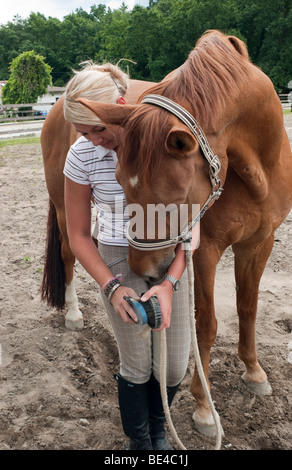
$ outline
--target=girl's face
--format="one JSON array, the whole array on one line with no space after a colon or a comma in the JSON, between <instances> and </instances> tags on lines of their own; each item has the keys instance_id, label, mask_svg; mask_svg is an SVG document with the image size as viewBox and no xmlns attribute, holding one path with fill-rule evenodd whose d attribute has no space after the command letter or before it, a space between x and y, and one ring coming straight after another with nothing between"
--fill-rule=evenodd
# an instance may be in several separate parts
<instances>
[{"instance_id":1,"label":"girl's face","mask_svg":"<svg viewBox=\"0 0 292 470\"><path fill-rule=\"evenodd\" d=\"M92 142L94 146L100 145L105 148L111 150L115 150L120 143L123 132L123 128L117 125L109 125L105 127L101 125L88 125L76 123L72 123L77 132L81 133L86 139ZM125 100L121 95L117 100L117 104L126 104Z\"/></svg>"},{"instance_id":2,"label":"girl's face","mask_svg":"<svg viewBox=\"0 0 292 470\"><path fill-rule=\"evenodd\" d=\"M114 125L110 125L106 127L99 125L88 125L73 123L73 125L77 132L81 133L86 139L92 142L94 146L100 145L105 148L110 150L114 150L119 144L122 136L123 130L120 126Z\"/></svg>"}]
</instances>

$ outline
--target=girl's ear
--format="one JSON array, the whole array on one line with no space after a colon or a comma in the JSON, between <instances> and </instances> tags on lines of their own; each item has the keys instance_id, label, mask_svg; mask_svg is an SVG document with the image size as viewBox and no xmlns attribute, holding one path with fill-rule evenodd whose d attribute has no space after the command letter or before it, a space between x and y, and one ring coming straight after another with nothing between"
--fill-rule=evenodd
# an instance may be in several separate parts
<instances>
[{"instance_id":1,"label":"girl's ear","mask_svg":"<svg viewBox=\"0 0 292 470\"><path fill-rule=\"evenodd\" d=\"M125 97L120 96L119 98L118 96L117 103L118 104L125 105L126 103L125 99L123 98Z\"/></svg>"}]
</instances>

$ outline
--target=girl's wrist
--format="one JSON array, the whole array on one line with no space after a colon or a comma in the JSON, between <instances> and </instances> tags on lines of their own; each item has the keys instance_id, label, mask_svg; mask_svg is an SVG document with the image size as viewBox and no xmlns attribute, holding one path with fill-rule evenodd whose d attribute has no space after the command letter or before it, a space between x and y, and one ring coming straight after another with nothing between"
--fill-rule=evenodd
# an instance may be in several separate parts
<instances>
[{"instance_id":1,"label":"girl's wrist","mask_svg":"<svg viewBox=\"0 0 292 470\"><path fill-rule=\"evenodd\" d=\"M178 290L180 286L180 282L179 279L178 279L172 275L167 274L163 282L165 282L171 286L173 291L177 291Z\"/></svg>"},{"instance_id":2,"label":"girl's wrist","mask_svg":"<svg viewBox=\"0 0 292 470\"><path fill-rule=\"evenodd\" d=\"M174 290L172 285L169 281L165 280L160 284L160 285L165 288L170 292L173 293Z\"/></svg>"},{"instance_id":3,"label":"girl's wrist","mask_svg":"<svg viewBox=\"0 0 292 470\"><path fill-rule=\"evenodd\" d=\"M101 289L105 292L106 289L109 284L116 279L120 278L122 276L120 273L115 276L113 276L101 286Z\"/></svg>"},{"instance_id":4,"label":"girl's wrist","mask_svg":"<svg viewBox=\"0 0 292 470\"><path fill-rule=\"evenodd\" d=\"M110 302L114 293L121 285L121 283L118 278L122 277L121 276L121 274L119 274L109 279L102 287L102 289L105 295L108 299Z\"/></svg>"}]
</instances>

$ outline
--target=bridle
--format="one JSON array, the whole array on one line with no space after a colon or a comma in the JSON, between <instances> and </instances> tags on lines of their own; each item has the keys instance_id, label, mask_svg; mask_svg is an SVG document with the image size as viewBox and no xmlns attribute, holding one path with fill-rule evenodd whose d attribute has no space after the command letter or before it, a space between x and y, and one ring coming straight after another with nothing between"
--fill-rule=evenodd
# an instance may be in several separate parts
<instances>
[{"instance_id":1,"label":"bridle","mask_svg":"<svg viewBox=\"0 0 292 470\"><path fill-rule=\"evenodd\" d=\"M212 188L209 196L200 211L193 220L188 223L188 224L177 237L165 240L158 240L150 242L146 241L138 240L132 237L130 233L130 224L128 225L127 234L128 243L133 247L143 251L152 250L157 250L175 245L179 243L190 241L191 237L191 232L194 226L198 223L205 213L212 201L219 198L223 190L221 186L221 181L218 176L221 166L218 156L214 154L201 127L190 113L182 107L168 98L159 95L149 94L144 97L141 103L151 104L163 108L173 114L183 122L191 131L195 137L203 154L209 166L209 176Z\"/></svg>"}]
</instances>

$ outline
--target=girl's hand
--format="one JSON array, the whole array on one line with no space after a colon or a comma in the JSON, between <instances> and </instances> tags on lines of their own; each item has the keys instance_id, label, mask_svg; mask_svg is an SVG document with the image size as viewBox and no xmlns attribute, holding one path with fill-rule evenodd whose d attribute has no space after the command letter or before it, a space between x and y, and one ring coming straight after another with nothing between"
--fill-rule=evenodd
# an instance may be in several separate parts
<instances>
[{"instance_id":1,"label":"girl's hand","mask_svg":"<svg viewBox=\"0 0 292 470\"><path fill-rule=\"evenodd\" d=\"M137 322L138 319L134 311L129 304L123 297L126 296L136 298L138 301L139 297L134 290L128 287L121 285L114 293L111 298L111 303L114 309L121 317L125 323L133 324Z\"/></svg>"},{"instance_id":2,"label":"girl's hand","mask_svg":"<svg viewBox=\"0 0 292 470\"><path fill-rule=\"evenodd\" d=\"M171 319L172 303L173 288L172 284L168 281L163 281L162 283L151 288L141 297L140 301L147 301L151 296L156 295L158 299L160 306L162 314L162 325L154 331L160 331L164 328L169 328Z\"/></svg>"}]
</instances>

